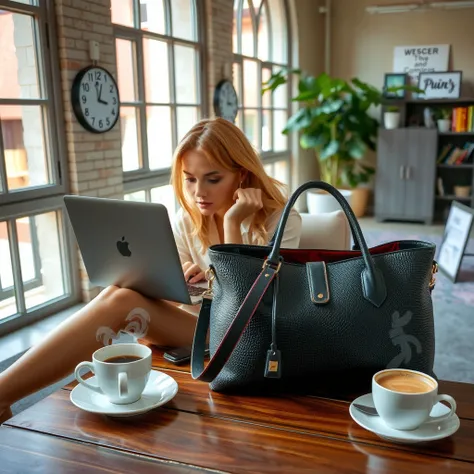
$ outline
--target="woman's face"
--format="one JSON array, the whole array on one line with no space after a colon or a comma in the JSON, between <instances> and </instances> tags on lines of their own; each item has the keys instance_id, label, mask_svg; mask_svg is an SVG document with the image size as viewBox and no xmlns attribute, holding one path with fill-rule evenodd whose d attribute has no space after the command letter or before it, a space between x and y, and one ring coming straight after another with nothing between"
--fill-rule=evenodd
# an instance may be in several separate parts
<instances>
[{"instance_id":1,"label":"woman's face","mask_svg":"<svg viewBox=\"0 0 474 474\"><path fill-rule=\"evenodd\" d=\"M195 203L199 210L203 215L208 216L216 214L222 217L225 213L234 203L233 197L235 192L239 185L240 179L240 174L219 167L210 163L205 156L200 151L193 150L186 153L183 157L183 171L185 182L185 189L189 199Z\"/></svg>"}]
</instances>

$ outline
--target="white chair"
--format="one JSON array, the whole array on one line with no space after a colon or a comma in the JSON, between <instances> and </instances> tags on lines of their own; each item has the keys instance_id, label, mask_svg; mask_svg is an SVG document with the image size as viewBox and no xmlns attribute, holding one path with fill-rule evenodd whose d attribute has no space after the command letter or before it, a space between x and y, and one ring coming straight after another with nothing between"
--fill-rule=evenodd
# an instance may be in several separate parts
<instances>
[{"instance_id":1,"label":"white chair","mask_svg":"<svg viewBox=\"0 0 474 474\"><path fill-rule=\"evenodd\" d=\"M313 214L301 213L302 221L302 230L299 248L316 249L345 250L350 250L351 242L351 234L349 225L346 216L342 210L332 212L317 214Z\"/></svg>"}]
</instances>

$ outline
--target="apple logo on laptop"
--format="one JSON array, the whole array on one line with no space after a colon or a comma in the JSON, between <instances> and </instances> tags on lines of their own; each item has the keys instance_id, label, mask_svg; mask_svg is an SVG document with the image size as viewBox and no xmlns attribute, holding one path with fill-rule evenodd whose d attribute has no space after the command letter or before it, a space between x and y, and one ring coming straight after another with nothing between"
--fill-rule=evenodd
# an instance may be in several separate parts
<instances>
[{"instance_id":1,"label":"apple logo on laptop","mask_svg":"<svg viewBox=\"0 0 474 474\"><path fill-rule=\"evenodd\" d=\"M123 236L121 241L117 241L116 245L118 250L121 255L126 257L130 257L132 253L131 252L129 248L129 242L125 241L125 237Z\"/></svg>"}]
</instances>

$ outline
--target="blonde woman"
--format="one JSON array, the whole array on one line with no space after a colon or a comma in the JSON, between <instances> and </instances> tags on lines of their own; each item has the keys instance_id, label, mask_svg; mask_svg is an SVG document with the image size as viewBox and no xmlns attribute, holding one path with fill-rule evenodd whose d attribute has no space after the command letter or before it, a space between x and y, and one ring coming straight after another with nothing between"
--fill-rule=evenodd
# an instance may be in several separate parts
<instances>
[{"instance_id":1,"label":"blonde woman","mask_svg":"<svg viewBox=\"0 0 474 474\"><path fill-rule=\"evenodd\" d=\"M204 279L204 271L210 264L206 251L212 245L220 243L236 243L266 245L273 234L286 201L280 183L267 175L258 156L240 129L224 119L200 121L188 132L175 151L172 170L172 184L181 207L174 224L174 233L186 280L194 283ZM11 416L10 405L22 398L69 375L80 361L90 360L93 352L112 341L121 332L131 333L159 346L175 347L191 345L199 307L180 307L170 302L150 299L133 290L111 286L105 289L81 310L62 323L38 345L34 347L0 375L0 423ZM299 243L301 228L301 217L293 210L289 217L281 247L296 248Z\"/></svg>"}]
</instances>

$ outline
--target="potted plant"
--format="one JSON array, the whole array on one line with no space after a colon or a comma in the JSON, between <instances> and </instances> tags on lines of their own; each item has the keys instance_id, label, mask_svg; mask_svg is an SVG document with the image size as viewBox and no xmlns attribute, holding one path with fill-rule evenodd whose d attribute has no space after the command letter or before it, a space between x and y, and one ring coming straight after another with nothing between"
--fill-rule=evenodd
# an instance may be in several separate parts
<instances>
[{"instance_id":1,"label":"potted plant","mask_svg":"<svg viewBox=\"0 0 474 474\"><path fill-rule=\"evenodd\" d=\"M439 132L444 133L451 131L452 117L452 110L449 108L439 108L435 110L435 117L437 121L437 124Z\"/></svg>"},{"instance_id":2,"label":"potted plant","mask_svg":"<svg viewBox=\"0 0 474 474\"><path fill-rule=\"evenodd\" d=\"M400 110L399 106L391 105L386 107L386 109L384 113L384 125L386 129L395 129L399 127L400 121Z\"/></svg>"},{"instance_id":3,"label":"potted plant","mask_svg":"<svg viewBox=\"0 0 474 474\"><path fill-rule=\"evenodd\" d=\"M343 188L342 192L350 203L351 190L360 185L367 185L374 171L373 167L363 162L367 150L375 150L379 123L368 111L373 106L377 106L382 102L383 96L381 91L355 78L349 81L331 77L324 73L316 77L302 74L300 70L290 71L282 70L272 75L264 85L262 92L273 91L288 81L288 74L298 74L298 93L292 100L300 103L300 108L288 121L282 133L300 132L300 144L302 148L314 150L320 165L322 179L336 187ZM339 208L333 197L323 193L307 192L308 209L311 213L328 212ZM411 86L398 86L389 89L394 91L401 89L413 90Z\"/></svg>"}]
</instances>

